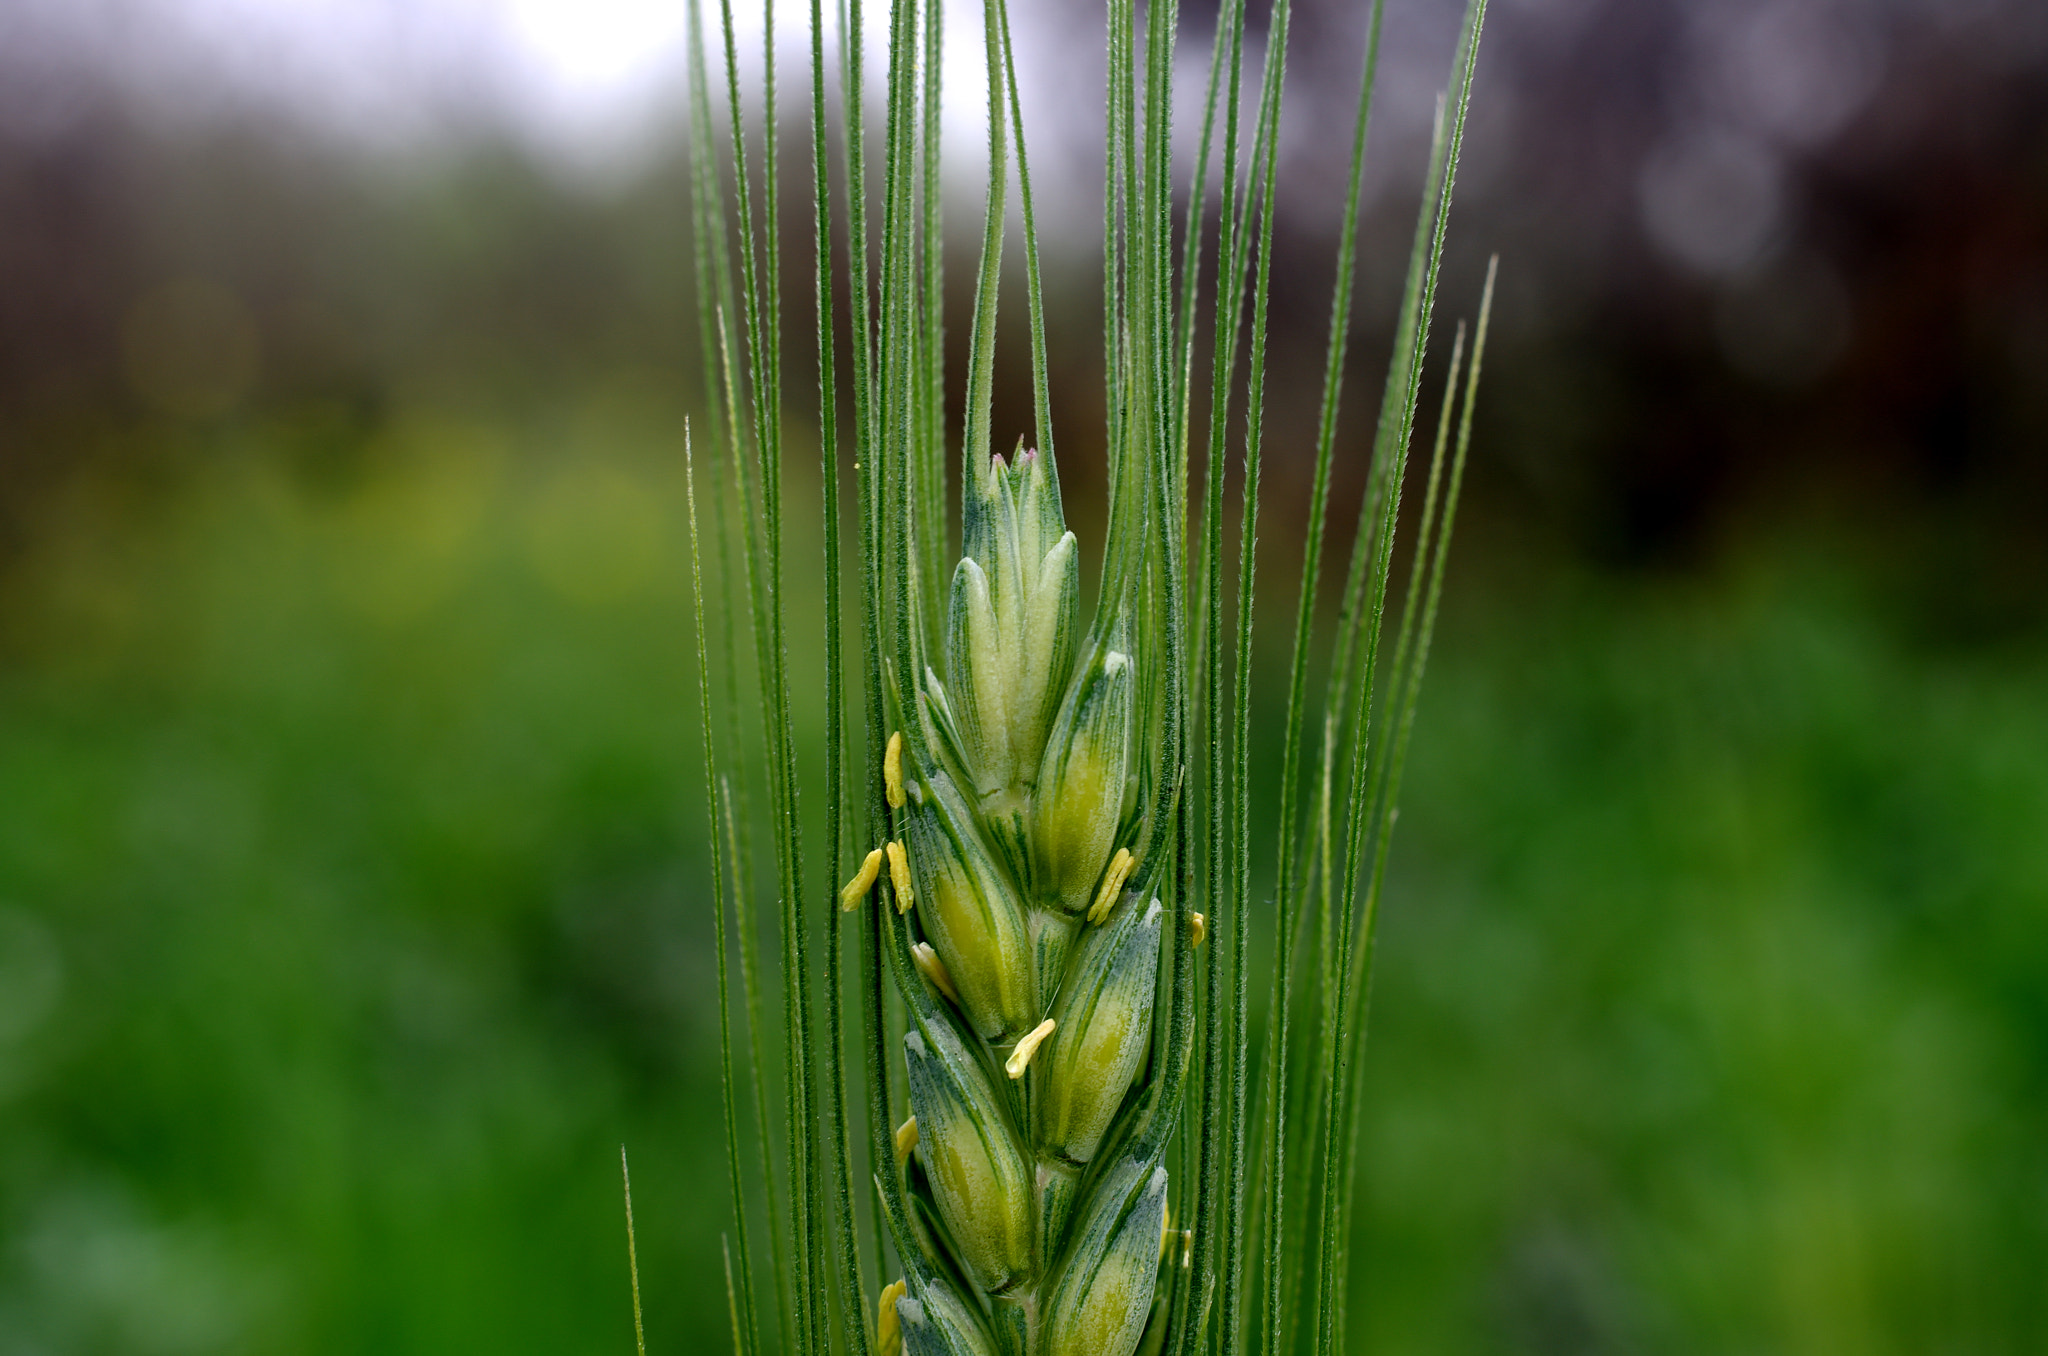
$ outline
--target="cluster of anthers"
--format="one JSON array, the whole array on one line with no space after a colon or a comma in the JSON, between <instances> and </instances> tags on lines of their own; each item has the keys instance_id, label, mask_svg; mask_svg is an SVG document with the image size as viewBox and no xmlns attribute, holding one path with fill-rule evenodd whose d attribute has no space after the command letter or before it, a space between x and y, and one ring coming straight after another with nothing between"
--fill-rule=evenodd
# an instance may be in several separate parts
<instances>
[{"instance_id":1,"label":"cluster of anthers","mask_svg":"<svg viewBox=\"0 0 2048 1356\"><path fill-rule=\"evenodd\" d=\"M1169 1226L1166 1171L1155 1154L1125 1151L1149 1080L1165 907L1129 886L1136 866L1138 688L1121 608L1111 607L1076 647L1077 560L1050 457L1023 450L1010 465L994 456L965 494L964 553L952 578L943 643L944 679L927 665L912 695L911 736L891 734L882 767L892 836L868 855L840 899L851 910L885 878L903 922L910 964L896 966L911 1021L904 1041L911 1115L894 1137L906 1216L890 1220L907 1275L882 1291L878 1327L882 1356L1127 1356L1162 1336L1161 1268L1186 1262L1192 1239Z\"/></svg>"}]
</instances>

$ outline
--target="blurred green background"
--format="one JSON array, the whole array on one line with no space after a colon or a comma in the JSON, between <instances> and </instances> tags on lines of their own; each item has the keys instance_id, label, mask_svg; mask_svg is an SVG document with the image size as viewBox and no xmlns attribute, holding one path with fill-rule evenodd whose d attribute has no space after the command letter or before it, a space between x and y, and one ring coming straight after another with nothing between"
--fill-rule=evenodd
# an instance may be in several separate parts
<instances>
[{"instance_id":1,"label":"blurred green background","mask_svg":"<svg viewBox=\"0 0 2048 1356\"><path fill-rule=\"evenodd\" d=\"M681 159L671 118L600 174L483 117L366 144L246 94L173 116L103 31L23 0L0 67L0 971L0 1353L629 1351L632 1337L617 1150L631 1150L650 1350L723 1350L725 1181L681 474L681 422L698 409ZM2048 71L2031 7L1763 2L1709 25L1675 4L1501 2L1483 69L1445 313L1469 312L1487 251L1508 256L1472 476L1401 818L1369 1046L1352 1345L1368 1352L2020 1353L2048 1332ZM1304 6L1289 217L1277 280L1263 672L1281 673L1328 282L1335 116L1355 80L1357 13ZM1447 7L1395 7L1346 436L1354 456L1373 400ZM1083 196L1050 242L1059 413L1072 497L1088 495L1100 413L1086 124L1044 133L1047 182ZM815 522L815 449L796 376L792 523ZM1022 38L1043 67L1092 9L1048 4ZM815 675L819 612L793 567L797 669ZM1029 386L1010 346L997 423L1026 428ZM1081 73L1026 74L1043 105ZM951 216L968 247L972 183ZM811 760L823 718L798 712Z\"/></svg>"}]
</instances>

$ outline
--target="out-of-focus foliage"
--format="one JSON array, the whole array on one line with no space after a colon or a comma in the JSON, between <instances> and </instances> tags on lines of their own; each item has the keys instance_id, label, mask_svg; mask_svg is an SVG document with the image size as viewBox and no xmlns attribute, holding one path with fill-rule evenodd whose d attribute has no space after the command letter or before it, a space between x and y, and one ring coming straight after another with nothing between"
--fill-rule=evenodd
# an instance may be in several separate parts
<instances>
[{"instance_id":1,"label":"out-of-focus foliage","mask_svg":"<svg viewBox=\"0 0 2048 1356\"><path fill-rule=\"evenodd\" d=\"M2048 1168L2038 1130L2048 1105L2048 856L2048 645L1956 653L1916 643L1891 600L1809 537L1755 551L1702 579L1650 583L1564 575L1466 589L1436 674L1403 821L1405 870L1387 920L1362 1164L1370 1208L1354 1310L1375 1351L2023 1352L2048 1323L2036 1262L2048 1249Z\"/></svg>"},{"instance_id":2,"label":"out-of-focus foliage","mask_svg":"<svg viewBox=\"0 0 2048 1356\"><path fill-rule=\"evenodd\" d=\"M215 449L218 465L168 500L102 480L49 505L67 530L13 573L7 623L17 656L0 687L0 974L0 1332L16 1351L616 1350L629 1322L614 1148L633 1149L649 1324L658 1348L700 1350L723 1317L708 922L692 780L673 462L616 402L581 416L601 453L539 468L518 456L523 436L487 424L415 419L343 486L307 486L266 456L285 424ZM2048 1052L2048 672L2042 646L1956 652L1919 643L1855 574L1796 541L1683 583L1620 581L1474 551L1464 559L1412 769L1371 1046L1355 1337L1369 1350L1913 1351L1942 1336L1975 1351L2018 1351L2039 1328Z\"/></svg>"},{"instance_id":3,"label":"out-of-focus foliage","mask_svg":"<svg viewBox=\"0 0 2048 1356\"><path fill-rule=\"evenodd\" d=\"M641 1243L656 1321L716 1298L697 1281L717 1266L715 1012L696 888L705 861L682 790L690 756L675 464L620 459L621 421L599 419L610 458L522 469L515 436L488 425L407 419L340 485L310 487L279 467L285 424L209 449L219 463L166 499L109 480L77 485L45 508L64 529L10 580L9 637L15 653L0 688L0 1267L0 1346L9 1351L598 1350L628 1341L616 1155L621 1139L638 1150Z\"/></svg>"}]
</instances>

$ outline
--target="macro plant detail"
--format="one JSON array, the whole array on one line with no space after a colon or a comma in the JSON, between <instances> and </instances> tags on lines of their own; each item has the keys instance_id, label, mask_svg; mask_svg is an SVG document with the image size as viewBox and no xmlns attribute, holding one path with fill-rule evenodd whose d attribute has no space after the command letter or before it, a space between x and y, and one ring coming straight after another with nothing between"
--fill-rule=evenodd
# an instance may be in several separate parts
<instances>
[{"instance_id":1,"label":"macro plant detail","mask_svg":"<svg viewBox=\"0 0 2048 1356\"><path fill-rule=\"evenodd\" d=\"M881 176L870 185L863 5L809 6L811 205L825 707L823 805L804 806L794 719L784 487L783 261L774 11L769 8L757 139L751 134L730 0L709 23L692 0L692 223L706 407L686 457L732 1227L725 1254L734 1350L929 1356L1083 1356L1342 1349L1358 1059L1386 853L1469 440L1492 272L1470 347L1457 327L1394 627L1384 627L1448 212L1486 0L1470 0L1443 98L1335 630L1315 627L1350 310L1360 180L1379 53L1381 0L1370 11L1339 250L1280 755L1271 898L1254 898L1251 700L1267 320L1289 3L1275 0L1255 59L1242 0L1218 18L1186 183L1174 164L1177 7L1108 0L1104 242L1104 544L1094 605L1083 615L1084 552L1061 499L1023 106L1005 0L984 4L989 175L955 458L945 368L940 146L942 3L894 0L881 91ZM1013 171L1026 268L1035 425L1002 454L992 428L995 334ZM1272 936L1271 999L1254 1052L1249 972L1255 926ZM775 870L771 927L754 913L755 834ZM722 152L706 29L722 40ZM949 482L958 484L960 551L947 554ZM758 938L779 943L776 983L762 976ZM698 506L697 446L711 468L708 513ZM1326 652L1319 708L1308 680ZM1234 481L1237 534L1223 526Z\"/></svg>"},{"instance_id":2,"label":"macro plant detail","mask_svg":"<svg viewBox=\"0 0 2048 1356\"><path fill-rule=\"evenodd\" d=\"M1025 451L966 469L964 555L953 572L943 651L947 682L928 666L914 690L915 736L891 735L883 786L897 838L886 851L908 862L907 878L891 885L904 925L921 936L894 974L910 1015L902 1042L911 1117L898 1133L909 1211L891 1216L908 1289L885 1303L877 1327L916 1352L1130 1353L1154 1310L1155 1275L1181 1251L1164 1223L1168 1182L1158 1108L1132 1093L1150 1052L1164 905L1128 890L1137 780L1132 775L1136 678L1121 604L1077 647L1074 636L1078 572L1075 535L1065 528L1051 456ZM1129 1126L1107 1154L1104 1140L1127 1102ZM859 905L864 870L840 896L846 908Z\"/></svg>"}]
</instances>

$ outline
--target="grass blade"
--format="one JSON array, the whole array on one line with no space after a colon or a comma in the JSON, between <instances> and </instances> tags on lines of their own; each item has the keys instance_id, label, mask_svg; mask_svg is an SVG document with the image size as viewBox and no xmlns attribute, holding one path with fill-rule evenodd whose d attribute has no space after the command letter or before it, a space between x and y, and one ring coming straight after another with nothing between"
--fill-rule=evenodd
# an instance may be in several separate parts
<instances>
[{"instance_id":1,"label":"grass blade","mask_svg":"<svg viewBox=\"0 0 2048 1356\"><path fill-rule=\"evenodd\" d=\"M923 53L920 69L922 97L918 133L921 162L918 178L919 214L919 263L922 279L922 325L918 333L919 436L910 447L917 492L913 520L925 528L919 539L918 578L925 632L936 634L942 619L946 575L945 544L947 460L943 451L946 443L944 317L943 184L941 176L941 112L944 0L925 0L923 27Z\"/></svg>"},{"instance_id":2,"label":"grass blade","mask_svg":"<svg viewBox=\"0 0 2048 1356\"><path fill-rule=\"evenodd\" d=\"M1198 612L1195 647L1202 655L1193 703L1206 724L1205 741L1209 754L1205 783L1209 811L1204 823L1197 885L1209 911L1211 936L1203 972L1201 1100L1200 1131L1193 1153L1194 1229L1200 1257L1196 1272L1175 1296L1174 1351L1187 1351L1196 1335L1187 1331L1186 1311L1217 1270L1216 1198L1222 1163L1223 1136L1216 1132L1225 1093L1223 1068L1221 958L1226 943L1219 901L1224 873L1226 758L1220 692L1224 678L1220 633L1206 623L1220 611L1222 466L1212 437L1204 482L1196 578ZM1234 7L1237 23L1220 19L1213 45L1204 138L1206 144L1219 68L1242 17L1242 3ZM1197 259L1202 217L1201 164L1188 213L1186 260ZM1183 326L1188 335L1183 371L1192 357L1194 283L1189 277L1183 290ZM1232 118L1226 160L1224 239L1229 240L1229 176L1235 172L1235 122ZM1228 404L1227 381L1212 386L1211 427ZM1226 1333L1234 1296L1223 1295ZM1176 424L1185 424L1186 398L1176 408ZM1235 94L1237 69L1233 62L1231 86ZM1180 1180L1189 1183L1186 1165Z\"/></svg>"},{"instance_id":3,"label":"grass blade","mask_svg":"<svg viewBox=\"0 0 2048 1356\"><path fill-rule=\"evenodd\" d=\"M720 800L708 670L709 653L705 644L702 570L697 521L694 472L689 434L686 425L684 456L690 551L694 634L698 659L699 713L703 728L706 801L711 853L719 1009L722 1104L735 1231L739 1239L739 1285L734 1297L734 1324L737 1356L753 1356L759 1349L747 1237L733 1058L727 944L725 935L726 889L717 819ZM731 1287L731 1256L727 1254L728 1283ZM763 1126L763 1144L768 1136Z\"/></svg>"},{"instance_id":4,"label":"grass blade","mask_svg":"<svg viewBox=\"0 0 2048 1356\"><path fill-rule=\"evenodd\" d=\"M1223 1135L1215 1133L1225 1093L1223 1069L1221 958L1225 944L1215 903L1223 873L1225 757L1221 708L1216 696L1223 684L1220 636L1206 623L1220 608L1220 583L1222 475L1212 436L1204 484L1197 576L1198 608L1195 645L1204 658L1197 676L1196 708L1204 714L1209 755L1206 783L1210 810L1204 830L1198 883L1216 931L1204 964L1200 1134L1193 1156L1194 1231L1199 1244L1199 1264L1176 1298L1175 1350L1185 1350L1199 1335L1186 1332L1186 1310L1218 1271L1214 1200L1222 1170ZM1206 160L1221 69L1227 57L1230 63L1231 114L1227 134L1221 252L1227 265L1232 177L1236 168L1236 105L1239 71L1236 55L1244 8L1240 0L1218 23L1213 42L1201 144L1187 218L1181 319L1183 332L1183 397L1177 404L1178 442L1182 441L1187 417L1186 374L1192 362L1196 270L1204 213ZM1227 408L1228 384L1211 387L1212 428L1219 408ZM1224 1294L1226 1335L1234 1296ZM1177 456L1186 458L1184 441Z\"/></svg>"},{"instance_id":5,"label":"grass blade","mask_svg":"<svg viewBox=\"0 0 2048 1356\"><path fill-rule=\"evenodd\" d=\"M1498 255L1489 261L1462 403L1456 446L1442 503L1442 516L1433 547L1427 540L1428 512L1419 545L1429 550L1428 577L1419 630L1399 698L1387 766L1371 882L1368 891L1362 967L1365 981L1359 985L1351 1022L1362 1044L1368 1018L1376 934L1371 925L1376 918L1391 841L1399 790L1440 601L1444 574L1471 438L1472 421L1494 293ZM1356 1179L1356 1125L1338 1141L1336 1161L1344 1182L1339 1238L1348 1237L1355 1201ZM1356 1096L1356 1073L1346 1103ZM1456 387L1455 360L1449 385ZM1441 438L1435 461L1441 462ZM1340 1299L1340 1343L1343 1316Z\"/></svg>"},{"instance_id":6,"label":"grass blade","mask_svg":"<svg viewBox=\"0 0 2048 1356\"><path fill-rule=\"evenodd\" d=\"M754 550L747 551L755 615L767 620L756 632L757 657L768 711L770 791L775 824L784 983L785 1111L791 1128L786 1145L792 1209L783 1240L790 1252L797 1339L803 1350L815 1349L819 1306L813 1280L821 1268L816 1157L811 1136L794 1128L810 1126L814 1049L811 1037L807 935L800 901L804 898L801 832L788 688L782 579L781 464L780 284L775 26L772 2L765 13L762 180L762 230L757 237L745 146L736 45L730 0L720 2L741 247L742 306L746 324L752 430L760 478L761 558L757 569Z\"/></svg>"},{"instance_id":7,"label":"grass blade","mask_svg":"<svg viewBox=\"0 0 2048 1356\"><path fill-rule=\"evenodd\" d=\"M1348 344L1360 185L1375 90L1384 4L1373 0L1353 131L1344 213L1340 229L1308 521L1290 669L1282 765L1276 874L1275 1012L1283 1015L1270 1023L1266 1051L1268 1089L1261 1132L1266 1160L1260 1177L1265 1191L1274 1194L1259 1231L1266 1244L1263 1331L1270 1351L1280 1332L1288 1241L1283 1202L1288 1081L1287 1014L1291 1012L1294 946L1302 923L1290 891L1296 877L1295 855L1306 688L1344 359Z\"/></svg>"},{"instance_id":8,"label":"grass blade","mask_svg":"<svg viewBox=\"0 0 2048 1356\"><path fill-rule=\"evenodd\" d=\"M1269 27L1266 83L1260 119L1261 149L1255 163L1262 174L1258 269L1253 286L1252 350L1249 364L1240 527L1232 788L1234 874L1230 886L1233 969L1231 1029L1231 1138L1226 1168L1228 1190L1223 1230L1233 1242L1224 1283L1226 1334L1237 1332L1236 1296L1242 1292L1246 1145L1246 1076L1245 931L1250 905L1250 688L1260 476L1277 164L1291 7L1283 0L1275 4ZM1273 1181L1275 1202L1282 1200L1278 1172ZM1283 1015L1287 1004L1284 990L1277 1001ZM1284 1015L1279 1040L1284 1049Z\"/></svg>"},{"instance_id":9,"label":"grass blade","mask_svg":"<svg viewBox=\"0 0 2048 1356\"><path fill-rule=\"evenodd\" d=\"M999 27L992 15L984 30L989 85L988 178L983 235L970 336L969 376L963 422L961 465L963 516L971 512L975 484L985 475L990 455L994 357L1000 273L1006 213L1007 153L1004 119L1005 72Z\"/></svg>"},{"instance_id":10,"label":"grass blade","mask_svg":"<svg viewBox=\"0 0 2048 1356\"><path fill-rule=\"evenodd\" d=\"M1036 446L1047 454L1048 465L1055 465L1053 428L1051 416L1040 261L1023 117L1008 18L1007 0L994 0L1002 47L1005 82L1008 91L1011 135L1016 154L1025 243L1036 437Z\"/></svg>"},{"instance_id":11,"label":"grass blade","mask_svg":"<svg viewBox=\"0 0 2048 1356\"><path fill-rule=\"evenodd\" d=\"M766 1102L765 1078L768 1067L763 1051L764 1032L757 953L759 926L754 910L754 896L743 872L746 860L743 816L735 812L737 796L730 780L721 778L719 790L730 859L734 864L733 912L741 964L741 975L752 1057L749 1072L759 1134L758 1143L770 1230L787 1218L779 1208L770 1156L771 1125ZM756 547L748 508L744 458L735 446L734 465L741 471L742 525L742 555L746 566L748 626L758 660L760 652L759 596ZM777 1320L786 1346L790 1344L794 1309L789 1297L794 1249L774 1247L771 1233L770 1247L777 1302ZM718 325L729 426L738 428L736 380L721 314ZM773 728L765 690L761 704L764 735Z\"/></svg>"},{"instance_id":12,"label":"grass blade","mask_svg":"<svg viewBox=\"0 0 2048 1356\"><path fill-rule=\"evenodd\" d=\"M741 1347L740 1301L734 1288L732 1259L730 1241L726 1236L721 1235L721 1240L727 1293L736 1351Z\"/></svg>"},{"instance_id":13,"label":"grass blade","mask_svg":"<svg viewBox=\"0 0 2048 1356\"><path fill-rule=\"evenodd\" d=\"M846 785L839 542L838 398L835 359L824 38L821 0L810 0L810 42L812 86L812 204L822 503L826 693L827 885L823 907L828 924L823 992L828 1058L823 1135L827 1148L826 1168L842 1313L850 1309L855 1316L847 1346L868 1356L873 1350L874 1334L868 1323L852 1188L847 1126L841 967L843 919L833 888L844 872Z\"/></svg>"},{"instance_id":14,"label":"grass blade","mask_svg":"<svg viewBox=\"0 0 2048 1356\"><path fill-rule=\"evenodd\" d=\"M887 811L878 770L887 732L882 673L883 600L878 586L881 575L880 520L881 401L878 394L870 293L872 281L867 224L864 16L862 0L850 0L842 14L841 48L852 358L859 569L863 589L858 608L861 623L863 700L867 723L868 773L864 784L868 843L880 842L887 834ZM880 918L874 909L864 910L860 930L859 1008L867 1039L863 1043L870 1178L879 1193L873 1222L878 1276L889 1271L882 1214L893 1206L897 1180L890 1168L892 1149L889 1097L886 1001Z\"/></svg>"},{"instance_id":15,"label":"grass blade","mask_svg":"<svg viewBox=\"0 0 2048 1356\"><path fill-rule=\"evenodd\" d=\"M726 720L705 716L708 740L715 729L727 733L731 741L732 782L712 773L706 789L714 865L722 844L729 845L730 893L740 939L742 981L751 1054L746 1071L757 1127L755 1142L769 1221L781 1217L769 1154L770 1128L764 1090L763 1028L754 954L753 895L747 867L751 856L745 800L747 779L734 618L744 602L751 636L757 629L753 594L742 587L745 571L734 569L727 520L728 504L740 513L744 535L749 514L735 390L723 319L735 306L717 161L700 0L687 0L687 57L690 81L690 205L701 352L716 455L721 448L735 470L731 493L715 495L711 511L723 598L719 619ZM739 1297L746 1302L750 1333L755 1320L750 1275L751 1246L742 1220L739 1230L741 1261ZM779 1325L788 1323L787 1283L784 1253L770 1246ZM751 536L741 542L751 569ZM721 937L726 905L721 901L718 916ZM700 664L710 665L700 637ZM720 834L720 804L724 804L725 833ZM729 1091L732 1065L728 1056L725 1073ZM692 561L701 577L701 551Z\"/></svg>"},{"instance_id":16,"label":"grass blade","mask_svg":"<svg viewBox=\"0 0 2048 1356\"><path fill-rule=\"evenodd\" d=\"M1366 826L1364 786L1369 785L1367 725L1400 492L1399 475L1413 423L1430 315L1433 309L1444 237L1487 0L1469 0L1451 81L1448 117L1441 117L1425 204L1396 353L1375 459L1383 471L1378 521L1373 524L1374 560L1367 594L1366 629L1350 726L1354 738L1343 873L1339 884L1337 985L1328 1047L1332 1053L1324 1084L1324 1121L1334 1142L1337 1127L1349 1127L1349 1091L1356 1038L1349 1016L1353 995L1364 984L1359 968L1371 951L1377 917L1377 897L1369 896L1359 911L1358 878ZM1341 1309L1337 1286L1341 1271L1343 1211L1340 1198L1342 1174L1327 1158L1321 1194L1316 1344L1318 1354L1337 1350ZM1392 805L1380 811L1390 827ZM1394 399L1398 375L1400 398Z\"/></svg>"},{"instance_id":17,"label":"grass blade","mask_svg":"<svg viewBox=\"0 0 2048 1356\"><path fill-rule=\"evenodd\" d=\"M625 1147L621 1144L621 1163L630 1271L637 1356L645 1356L646 1348L637 1258L637 1246L634 1227L630 1176Z\"/></svg>"}]
</instances>

